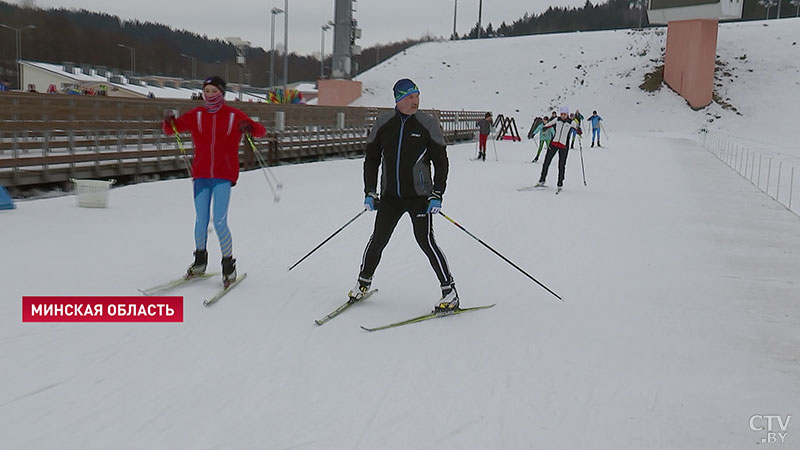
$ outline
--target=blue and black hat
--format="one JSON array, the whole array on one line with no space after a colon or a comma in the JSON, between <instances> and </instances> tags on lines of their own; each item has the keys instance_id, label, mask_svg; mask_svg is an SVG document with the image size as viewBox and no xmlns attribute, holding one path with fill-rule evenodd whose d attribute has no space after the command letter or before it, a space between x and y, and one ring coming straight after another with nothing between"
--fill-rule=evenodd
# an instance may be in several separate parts
<instances>
[{"instance_id":1,"label":"blue and black hat","mask_svg":"<svg viewBox=\"0 0 800 450\"><path fill-rule=\"evenodd\" d=\"M396 103L411 94L420 92L417 86L414 82L409 79L401 79L396 82L393 88L394 97Z\"/></svg>"},{"instance_id":2,"label":"blue and black hat","mask_svg":"<svg viewBox=\"0 0 800 450\"><path fill-rule=\"evenodd\" d=\"M207 85L213 85L217 88L224 93L226 90L226 83L221 77L217 76L212 76L205 79L203 83L203 88Z\"/></svg>"}]
</instances>

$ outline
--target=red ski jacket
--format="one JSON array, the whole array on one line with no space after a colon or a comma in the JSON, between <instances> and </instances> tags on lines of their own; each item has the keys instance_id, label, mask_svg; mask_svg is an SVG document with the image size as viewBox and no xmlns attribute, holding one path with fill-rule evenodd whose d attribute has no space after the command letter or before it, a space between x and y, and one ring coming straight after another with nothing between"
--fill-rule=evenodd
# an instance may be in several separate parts
<instances>
[{"instance_id":1,"label":"red ski jacket","mask_svg":"<svg viewBox=\"0 0 800 450\"><path fill-rule=\"evenodd\" d=\"M196 107L174 120L178 132L190 131L194 144L194 160L192 166L192 172L193 178L218 178L230 180L235 186L239 175L239 143L242 137L239 125L250 124L253 137L263 137L266 133L265 127L252 120L243 112L224 104L216 113L209 113L204 106ZM162 125L164 132L168 135L174 134L171 124L166 119Z\"/></svg>"}]
</instances>

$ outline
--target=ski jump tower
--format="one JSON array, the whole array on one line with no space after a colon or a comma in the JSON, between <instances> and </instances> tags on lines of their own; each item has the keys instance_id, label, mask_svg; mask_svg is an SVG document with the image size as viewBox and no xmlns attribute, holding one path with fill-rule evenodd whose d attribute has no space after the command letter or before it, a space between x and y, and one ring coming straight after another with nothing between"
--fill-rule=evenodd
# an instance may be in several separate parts
<instances>
[{"instance_id":1,"label":"ski jump tower","mask_svg":"<svg viewBox=\"0 0 800 450\"><path fill-rule=\"evenodd\" d=\"M741 19L744 0L649 0L648 19L651 24L667 24L667 37L664 72L663 77L666 83L687 101L692 108L697 109L702 108L710 104L712 100L717 40L719 20Z\"/></svg>"},{"instance_id":2,"label":"ski jump tower","mask_svg":"<svg viewBox=\"0 0 800 450\"><path fill-rule=\"evenodd\" d=\"M335 0L334 37L332 65L332 79L319 79L318 84L318 105L345 106L361 96L361 82L351 80L353 69L352 57L360 55L361 47L355 44L356 40L361 37L361 30L357 26L357 22L353 17L355 0Z\"/></svg>"}]
</instances>

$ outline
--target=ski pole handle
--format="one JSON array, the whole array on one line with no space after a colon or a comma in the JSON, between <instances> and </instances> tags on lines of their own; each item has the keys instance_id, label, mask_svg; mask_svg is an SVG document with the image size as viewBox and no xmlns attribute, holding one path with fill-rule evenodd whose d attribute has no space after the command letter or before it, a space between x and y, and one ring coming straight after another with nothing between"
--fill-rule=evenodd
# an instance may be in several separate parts
<instances>
[{"instance_id":1,"label":"ski pole handle","mask_svg":"<svg viewBox=\"0 0 800 450\"><path fill-rule=\"evenodd\" d=\"M182 139L180 137L179 133L175 124L174 120L170 121L172 129L173 129L180 151L184 154L186 153L185 149L182 143Z\"/></svg>"},{"instance_id":2,"label":"ski pole handle","mask_svg":"<svg viewBox=\"0 0 800 450\"><path fill-rule=\"evenodd\" d=\"M176 126L174 120L171 120L170 122L177 142L182 155L190 178L194 177L193 176L190 163L178 131Z\"/></svg>"}]
</instances>

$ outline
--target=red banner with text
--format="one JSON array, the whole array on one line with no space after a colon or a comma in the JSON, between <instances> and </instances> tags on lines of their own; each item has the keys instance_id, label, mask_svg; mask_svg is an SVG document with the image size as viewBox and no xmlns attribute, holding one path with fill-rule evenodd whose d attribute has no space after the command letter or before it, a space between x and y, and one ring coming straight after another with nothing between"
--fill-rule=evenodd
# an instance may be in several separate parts
<instances>
[{"instance_id":1,"label":"red banner with text","mask_svg":"<svg viewBox=\"0 0 800 450\"><path fill-rule=\"evenodd\" d=\"M73 296L23 296L22 322L183 322L183 297L175 296L146 297L126 296L105 297Z\"/></svg>"}]
</instances>

